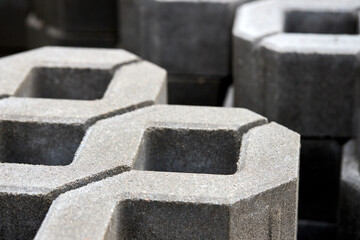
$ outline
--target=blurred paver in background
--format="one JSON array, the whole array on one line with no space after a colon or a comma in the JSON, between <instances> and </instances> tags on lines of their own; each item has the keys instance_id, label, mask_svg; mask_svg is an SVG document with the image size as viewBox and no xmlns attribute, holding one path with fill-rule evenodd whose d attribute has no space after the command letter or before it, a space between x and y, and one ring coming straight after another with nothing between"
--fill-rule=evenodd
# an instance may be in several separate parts
<instances>
[{"instance_id":1,"label":"blurred paver in background","mask_svg":"<svg viewBox=\"0 0 360 240\"><path fill-rule=\"evenodd\" d=\"M233 30L233 61L235 96L235 106L248 108L300 133L302 137L302 143L300 171L299 219L315 221L314 226L327 226L334 237L338 202L341 150L342 144L352 136L352 123L354 108L354 92L355 82L360 79L360 66L355 54L360 50L360 40L358 20L360 1L292 1L276 1L270 0L250 3L238 9ZM300 221L299 234L310 226L309 222Z\"/></svg>"},{"instance_id":2,"label":"blurred paver in background","mask_svg":"<svg viewBox=\"0 0 360 240\"><path fill-rule=\"evenodd\" d=\"M118 13L119 23L118 27L120 39L123 48L165 68L169 74L169 104L211 105L221 106L228 85L231 81L231 29L236 7L244 3L244 0L207 0L203 1L193 0L188 1L170 0L118 0L119 14Z\"/></svg>"}]
</instances>

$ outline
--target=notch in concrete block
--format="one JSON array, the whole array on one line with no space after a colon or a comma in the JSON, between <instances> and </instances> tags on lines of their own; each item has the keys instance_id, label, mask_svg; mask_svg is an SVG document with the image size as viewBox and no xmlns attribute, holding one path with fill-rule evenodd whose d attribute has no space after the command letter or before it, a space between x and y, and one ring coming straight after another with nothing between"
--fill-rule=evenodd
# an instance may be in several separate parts
<instances>
[{"instance_id":1,"label":"notch in concrete block","mask_svg":"<svg viewBox=\"0 0 360 240\"><path fill-rule=\"evenodd\" d=\"M74 155L85 133L84 129L79 125L54 124L48 123L43 124L39 123L22 122L4 121L0 121L0 162L5 163L39 164L42 165L68 165L73 161Z\"/></svg>"},{"instance_id":2,"label":"notch in concrete block","mask_svg":"<svg viewBox=\"0 0 360 240\"><path fill-rule=\"evenodd\" d=\"M353 13L349 12L332 12L300 11L290 11L285 12L285 21L284 32L291 33L299 33L304 34L308 33L317 34L343 34L354 35L358 34L358 22L359 20L357 15Z\"/></svg>"},{"instance_id":3,"label":"notch in concrete block","mask_svg":"<svg viewBox=\"0 0 360 240\"><path fill-rule=\"evenodd\" d=\"M68 67L69 68L43 67L35 67L30 72L22 84L18 89L15 94L16 97L47 98L64 99L95 100L103 98L105 92L109 84L113 77L113 72L109 69L74 68Z\"/></svg>"},{"instance_id":4,"label":"notch in concrete block","mask_svg":"<svg viewBox=\"0 0 360 240\"><path fill-rule=\"evenodd\" d=\"M217 174L234 174L237 170L237 160L239 152L240 144L236 131L222 130L181 129L161 128L149 128L145 132L141 148L143 158L137 159L135 165L135 169L153 171L179 172Z\"/></svg>"}]
</instances>

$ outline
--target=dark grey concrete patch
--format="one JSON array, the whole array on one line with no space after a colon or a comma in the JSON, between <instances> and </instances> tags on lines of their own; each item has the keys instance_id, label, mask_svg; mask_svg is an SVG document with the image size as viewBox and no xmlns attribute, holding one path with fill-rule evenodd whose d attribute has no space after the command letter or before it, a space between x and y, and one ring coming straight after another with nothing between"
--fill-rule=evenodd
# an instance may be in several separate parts
<instances>
[{"instance_id":1,"label":"dark grey concrete patch","mask_svg":"<svg viewBox=\"0 0 360 240\"><path fill-rule=\"evenodd\" d=\"M212 0L202 1L194 1L138 0L119 0L119 35L121 38L122 47L134 53L163 67L171 74L176 74L212 76L216 76L225 77L230 75L231 41L231 30L235 8L245 2L244 0L234 0L216 1Z\"/></svg>"},{"instance_id":2,"label":"dark grey concrete patch","mask_svg":"<svg viewBox=\"0 0 360 240\"><path fill-rule=\"evenodd\" d=\"M173 75L168 75L168 104L189 105L216 106L221 106L225 95L226 89L229 84L231 80L230 78L212 77L193 76Z\"/></svg>"}]
</instances>

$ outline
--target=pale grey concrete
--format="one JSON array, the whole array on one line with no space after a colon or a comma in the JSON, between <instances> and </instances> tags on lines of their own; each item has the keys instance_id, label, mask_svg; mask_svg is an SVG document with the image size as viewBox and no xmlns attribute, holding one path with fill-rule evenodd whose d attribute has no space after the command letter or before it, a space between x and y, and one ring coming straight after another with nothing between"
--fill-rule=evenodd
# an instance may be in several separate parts
<instances>
[{"instance_id":1,"label":"pale grey concrete","mask_svg":"<svg viewBox=\"0 0 360 240\"><path fill-rule=\"evenodd\" d=\"M358 24L358 10L360 6L360 2L347 0L341 1L314 1L304 0L300 1L290 0L281 1L267 0L247 4L238 9L233 29L234 54L233 61L235 92L235 105L253 110L298 132L303 136L310 137L350 137L352 132L351 125L354 103L354 94L355 80L360 77L360 67L355 55L360 51L360 36L356 28Z\"/></svg>"},{"instance_id":2,"label":"pale grey concrete","mask_svg":"<svg viewBox=\"0 0 360 240\"><path fill-rule=\"evenodd\" d=\"M91 128L77 153L78 158L74 162L83 161L92 162L101 159L106 162L117 161L119 167L133 170L61 195L52 205L35 239L209 239L270 239L296 239L298 172L300 140L299 135L275 123L268 124L265 118L244 109L216 108L173 106L159 105L138 110L128 114L100 121Z\"/></svg>"},{"instance_id":3,"label":"pale grey concrete","mask_svg":"<svg viewBox=\"0 0 360 240\"><path fill-rule=\"evenodd\" d=\"M116 158L112 160L102 158L90 159L83 156L81 142L87 139L86 130L98 120L117 115L157 103L166 103L166 73L163 69L140 59L134 55L122 50L89 49L52 47L39 49L0 59L0 78L1 94L4 98L0 100L0 239L33 239L51 203L59 194L129 169ZM103 150L103 155L107 152Z\"/></svg>"}]
</instances>

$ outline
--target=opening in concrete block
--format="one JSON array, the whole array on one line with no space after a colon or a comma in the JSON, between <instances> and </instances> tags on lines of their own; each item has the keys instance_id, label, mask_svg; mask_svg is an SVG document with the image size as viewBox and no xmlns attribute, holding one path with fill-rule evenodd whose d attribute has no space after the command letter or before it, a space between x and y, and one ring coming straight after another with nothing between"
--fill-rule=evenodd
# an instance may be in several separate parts
<instances>
[{"instance_id":1,"label":"opening in concrete block","mask_svg":"<svg viewBox=\"0 0 360 240\"><path fill-rule=\"evenodd\" d=\"M143 136L143 140L137 160L133 168L140 170L176 172L215 174L234 174L237 169L237 164L240 147L240 141L237 132L228 130L212 130L190 129L153 128L152 128L148 128Z\"/></svg>"},{"instance_id":2,"label":"opening in concrete block","mask_svg":"<svg viewBox=\"0 0 360 240\"><path fill-rule=\"evenodd\" d=\"M117 210L119 217L118 227L119 231L118 235L119 239L226 239L229 234L229 221L230 215L229 211L226 207L218 205L183 203L169 202L147 201L141 200L135 201L127 200L119 205Z\"/></svg>"},{"instance_id":3,"label":"opening in concrete block","mask_svg":"<svg viewBox=\"0 0 360 240\"><path fill-rule=\"evenodd\" d=\"M37 67L32 69L23 83L17 91L15 95L18 97L45 98L64 99L91 100L101 99L103 96L113 76L112 70L100 69L77 68Z\"/></svg>"},{"instance_id":4,"label":"opening in concrete block","mask_svg":"<svg viewBox=\"0 0 360 240\"><path fill-rule=\"evenodd\" d=\"M296 11L289 11L285 13L284 31L290 33L303 33L326 34L358 34L358 16L352 13L348 12L318 12Z\"/></svg>"},{"instance_id":5,"label":"opening in concrete block","mask_svg":"<svg viewBox=\"0 0 360 240\"><path fill-rule=\"evenodd\" d=\"M4 121L0 123L0 162L5 163L19 163L39 165L68 165L73 161L74 155L85 133L82 127L73 125L49 124L28 123L22 122L16 122Z\"/></svg>"},{"instance_id":6,"label":"opening in concrete block","mask_svg":"<svg viewBox=\"0 0 360 240\"><path fill-rule=\"evenodd\" d=\"M1 204L0 211L1 220L0 223L0 239L13 240L29 240L34 239L36 233L40 227L50 207L52 200L41 195L11 194L1 194L0 199Z\"/></svg>"}]
</instances>

